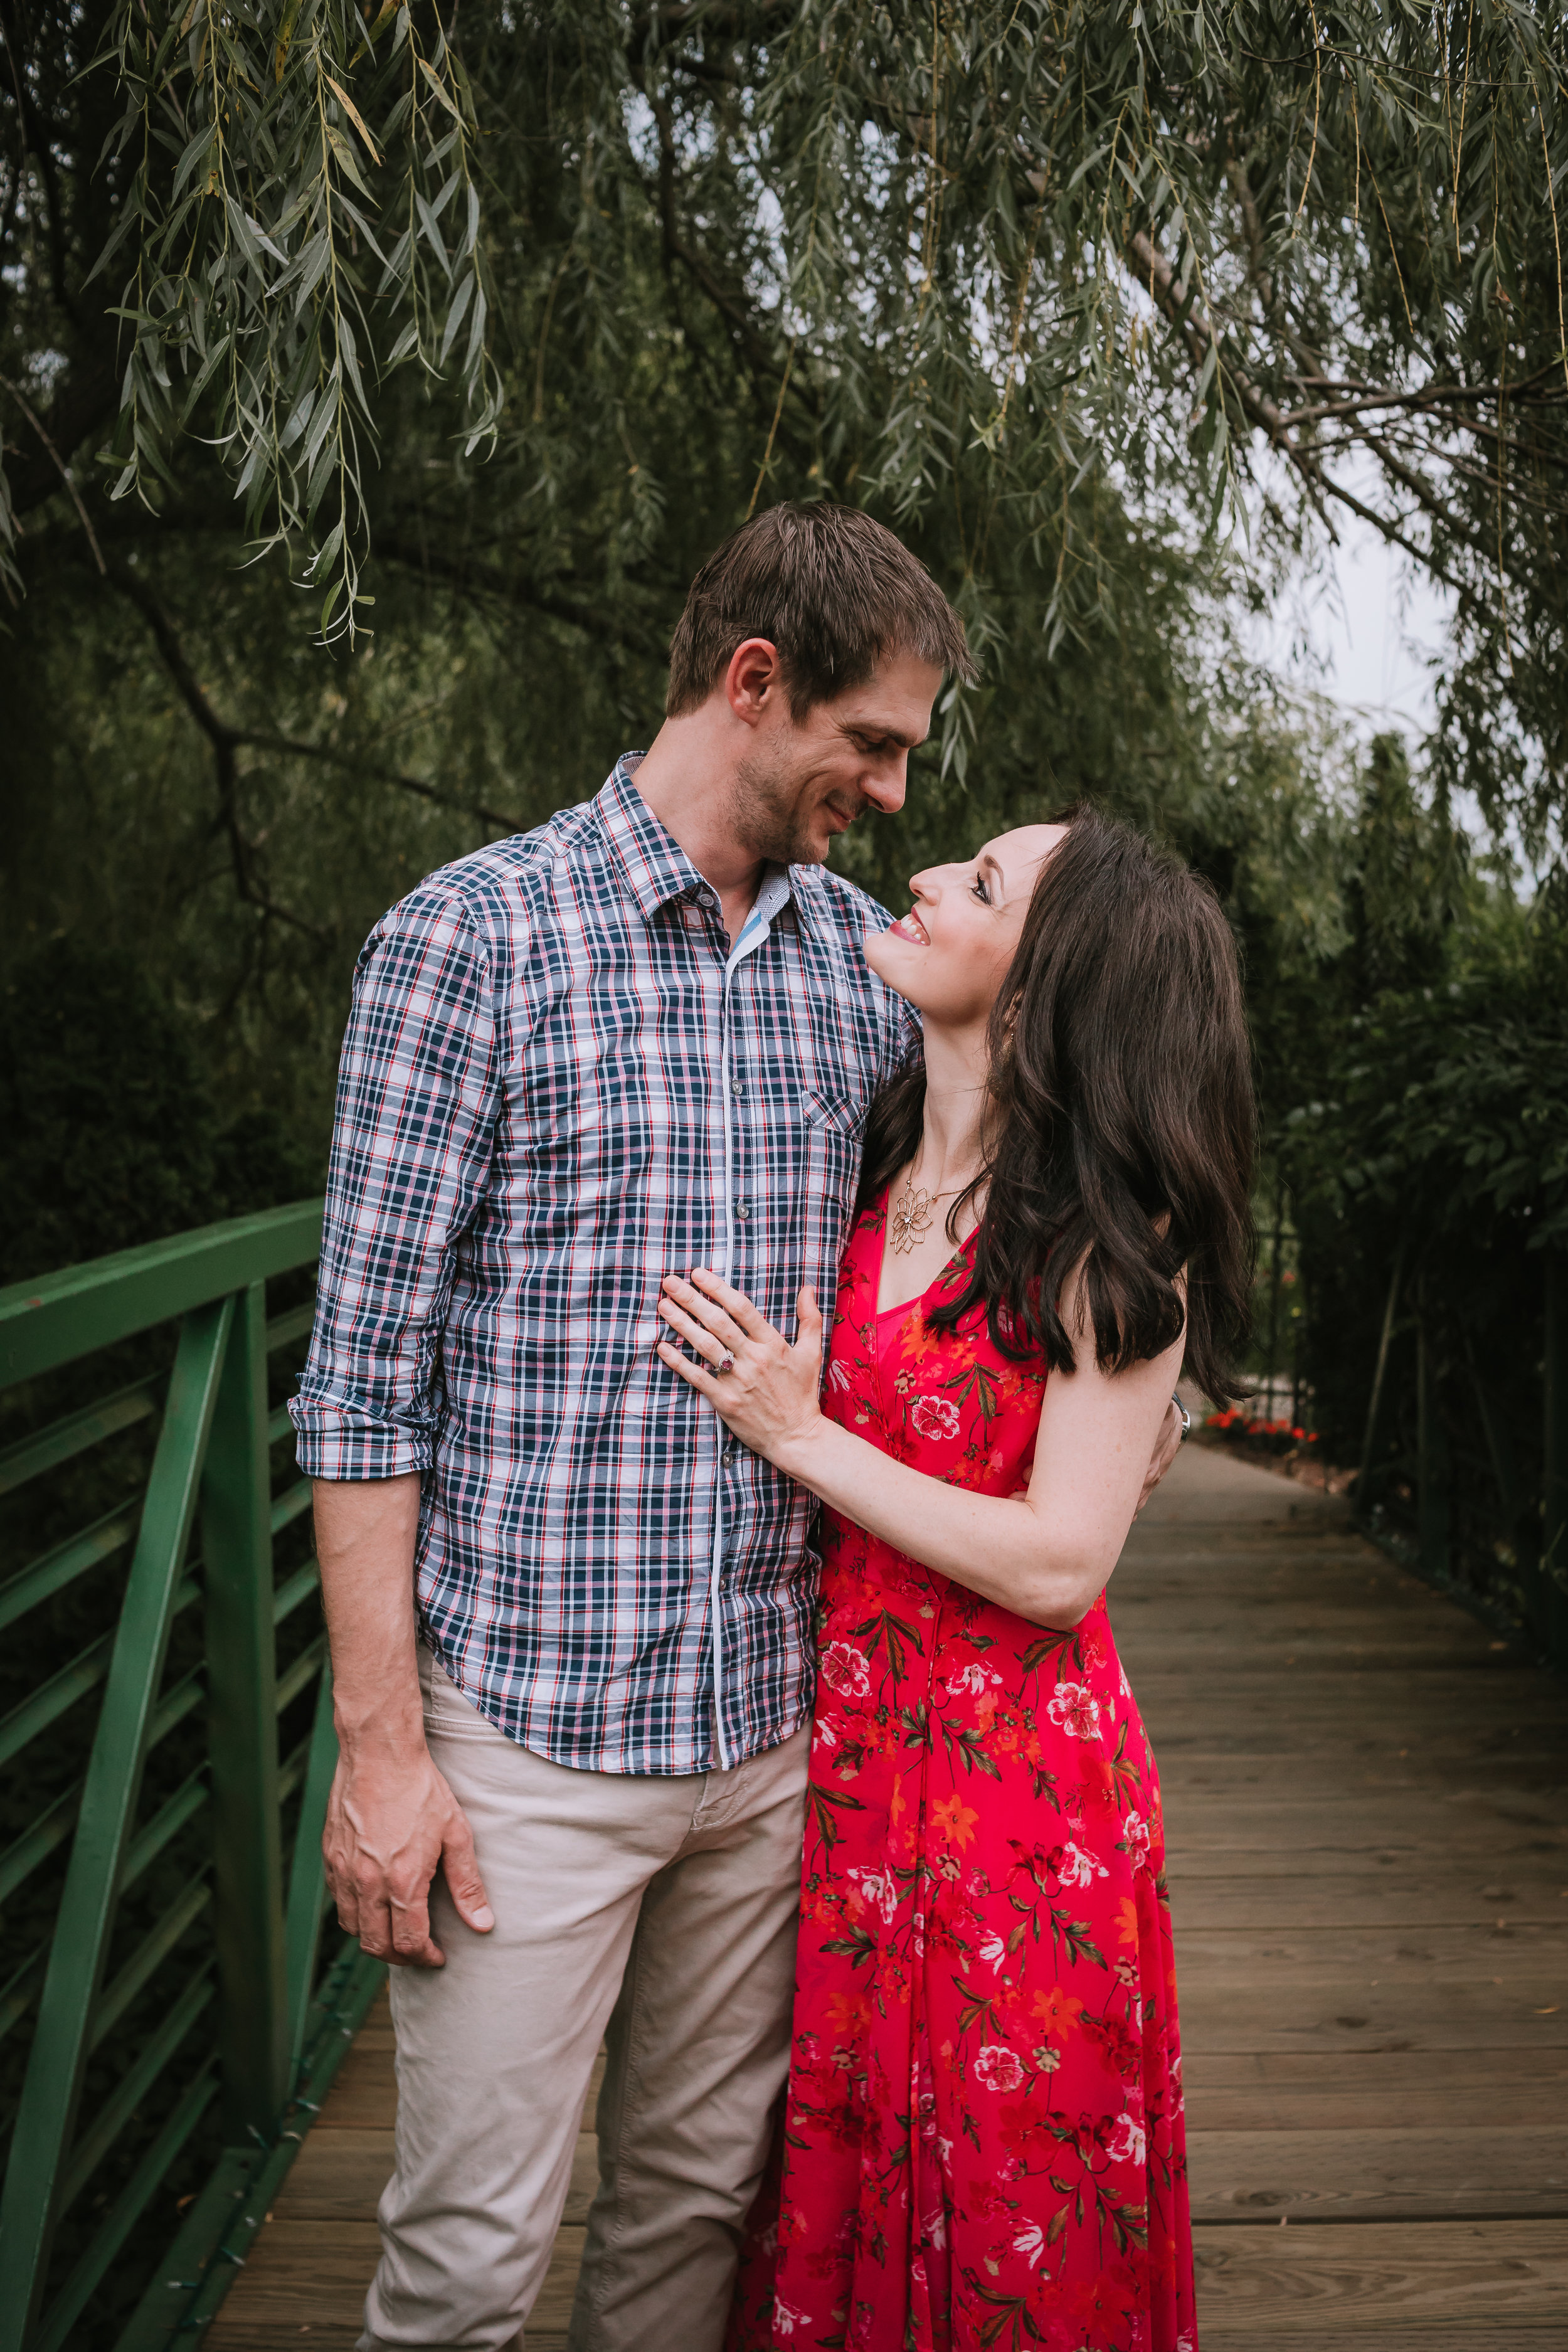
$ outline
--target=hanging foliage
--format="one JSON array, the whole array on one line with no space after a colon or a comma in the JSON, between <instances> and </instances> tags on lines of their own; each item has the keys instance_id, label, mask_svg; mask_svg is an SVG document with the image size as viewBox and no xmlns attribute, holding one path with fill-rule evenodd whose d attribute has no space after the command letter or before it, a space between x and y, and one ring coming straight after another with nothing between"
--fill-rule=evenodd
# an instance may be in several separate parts
<instances>
[{"instance_id":1,"label":"hanging foliage","mask_svg":"<svg viewBox=\"0 0 1568 2352\"><path fill-rule=\"evenodd\" d=\"M125 103L110 151L130 172L117 226L91 275L132 266L117 309L129 350L112 456L123 458L111 498L172 486L179 434L206 428L229 456L248 534L262 546L309 547L304 575L322 592L318 623L324 636L354 630L365 530L364 470L376 453L376 378L411 357L435 375L452 366L467 400L468 450L494 436L500 390L484 349L488 314L472 151L476 130L471 88L437 16L424 33L408 5L387 0L373 17L347 0L279 0L279 5L230 6L205 0L118 0L109 35Z\"/></svg>"},{"instance_id":2,"label":"hanging foliage","mask_svg":"<svg viewBox=\"0 0 1568 2352\"><path fill-rule=\"evenodd\" d=\"M379 437L405 436L410 409L387 379L405 361L456 386L441 430L520 470L494 490L522 536L549 540L564 475L647 463L632 424L639 377L681 342L702 356L689 463L709 463L702 415L724 406L750 441L738 505L803 484L863 501L928 535L942 508L970 621L982 647L1019 617L1002 583L1022 551L1040 590L1027 623L1047 654L1115 608L1138 572L1106 496L1143 539L1228 529L1261 579L1358 515L1453 592L1454 655L1440 683L1446 783L1465 781L1544 852L1568 755L1561 680L1568 648L1558 544L1568 510L1568 344L1563 263L1568 136L1562 3L1247 0L1225 8L1029 0L890 9L868 0L470 0L460 30L415 0L365 16L350 0L115 0L100 55L121 86L107 163L118 207L89 298L120 294L113 488L157 505L190 473L182 431L221 447L258 542L286 541L331 629L353 629L372 511L399 499L369 487ZM552 352L566 335L580 369L565 412L554 407ZM948 714L950 763L968 751L962 698ZM425 499L421 528L440 537L456 509Z\"/></svg>"}]
</instances>

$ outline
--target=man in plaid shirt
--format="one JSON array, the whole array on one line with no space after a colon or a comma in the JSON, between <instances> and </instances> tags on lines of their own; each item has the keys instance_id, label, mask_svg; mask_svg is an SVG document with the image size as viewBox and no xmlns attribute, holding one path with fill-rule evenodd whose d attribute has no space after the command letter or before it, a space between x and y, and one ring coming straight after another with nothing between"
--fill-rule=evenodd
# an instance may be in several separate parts
<instances>
[{"instance_id":1,"label":"man in plaid shirt","mask_svg":"<svg viewBox=\"0 0 1568 2352\"><path fill-rule=\"evenodd\" d=\"M957 615L895 538L853 509L776 507L738 531L700 572L672 644L667 719L648 754L623 756L595 799L432 875L380 923L362 954L342 1064L316 1331L293 1417L315 1501L341 1753L324 1843L342 1922L392 1962L399 2084L397 2153L361 2348L510 2346L544 2284L596 2051L609 2042L597 2116L600 2166L570 2339L574 2352L719 2352L739 2242L787 2059L816 1601L811 1499L741 1446L655 1354L663 1276L713 1265L786 1328L803 1283L831 1297L869 1099L919 1045L912 1014L869 973L860 941L887 914L823 866L830 838L867 808L895 812L945 671L973 676Z\"/></svg>"},{"instance_id":2,"label":"man in plaid shirt","mask_svg":"<svg viewBox=\"0 0 1568 2352\"><path fill-rule=\"evenodd\" d=\"M395 1969L399 2142L362 2347L510 2346L541 2291L569 2188L579 2116L601 2041L610 2048L598 2113L601 2167L570 2340L582 2352L684 2352L721 2343L740 2229L762 2172L771 2103L785 2074L811 1684L812 1502L736 1442L655 1355L661 1277L702 1263L721 1269L786 1325L803 1282L831 1297L869 1099L919 1044L911 1013L868 972L860 941L889 918L823 865L830 838L867 808L896 811L945 670L973 675L959 621L924 571L891 535L853 509L776 507L739 531L700 572L673 643L667 721L647 757L624 756L595 799L431 876L380 923L362 955L342 1066L317 1324L294 1417L315 1500L342 1754L325 1843L341 1919Z\"/></svg>"}]
</instances>

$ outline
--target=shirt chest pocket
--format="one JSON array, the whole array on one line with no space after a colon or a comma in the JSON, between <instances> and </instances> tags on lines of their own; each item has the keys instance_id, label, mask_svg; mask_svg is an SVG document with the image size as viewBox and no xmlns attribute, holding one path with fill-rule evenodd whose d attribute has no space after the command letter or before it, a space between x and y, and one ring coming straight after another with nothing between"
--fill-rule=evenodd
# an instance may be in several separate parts
<instances>
[{"instance_id":1,"label":"shirt chest pocket","mask_svg":"<svg viewBox=\"0 0 1568 2352\"><path fill-rule=\"evenodd\" d=\"M867 1111L866 1103L805 1089L802 1094L804 1190L808 1216L816 1204L837 1222L847 1217L858 1182Z\"/></svg>"}]
</instances>

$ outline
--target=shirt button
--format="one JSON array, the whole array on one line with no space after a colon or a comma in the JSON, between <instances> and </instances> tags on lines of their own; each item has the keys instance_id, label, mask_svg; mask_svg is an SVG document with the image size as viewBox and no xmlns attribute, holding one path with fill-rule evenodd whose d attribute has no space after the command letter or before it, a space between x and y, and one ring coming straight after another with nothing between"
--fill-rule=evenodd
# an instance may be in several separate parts
<instances>
[{"instance_id":1,"label":"shirt button","mask_svg":"<svg viewBox=\"0 0 1568 2352\"><path fill-rule=\"evenodd\" d=\"M750 1207L749 1202L742 1201L735 1203L734 1213L737 1219L742 1221L750 1220Z\"/></svg>"},{"instance_id":2,"label":"shirt button","mask_svg":"<svg viewBox=\"0 0 1568 2352\"><path fill-rule=\"evenodd\" d=\"M737 1079L731 1080L731 1091L734 1099L738 1101L743 1099L744 1091L743 1083Z\"/></svg>"}]
</instances>

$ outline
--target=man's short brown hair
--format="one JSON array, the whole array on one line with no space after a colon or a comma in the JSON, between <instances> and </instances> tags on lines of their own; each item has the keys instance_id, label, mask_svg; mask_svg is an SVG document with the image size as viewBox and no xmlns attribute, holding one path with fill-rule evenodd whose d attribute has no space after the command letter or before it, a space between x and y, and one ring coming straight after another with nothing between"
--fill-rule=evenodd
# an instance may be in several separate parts
<instances>
[{"instance_id":1,"label":"man's short brown hair","mask_svg":"<svg viewBox=\"0 0 1568 2352\"><path fill-rule=\"evenodd\" d=\"M888 655L902 651L973 683L977 674L959 616L926 570L892 533L859 509L826 502L790 503L764 509L725 540L697 573L671 642L666 714L674 718L699 708L720 684L737 647L749 637L766 638L778 651L793 719L800 721L813 707L865 683Z\"/></svg>"}]
</instances>

